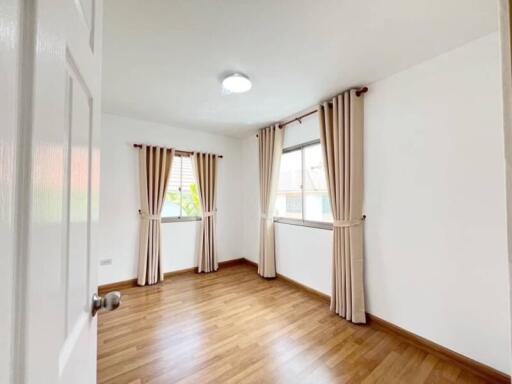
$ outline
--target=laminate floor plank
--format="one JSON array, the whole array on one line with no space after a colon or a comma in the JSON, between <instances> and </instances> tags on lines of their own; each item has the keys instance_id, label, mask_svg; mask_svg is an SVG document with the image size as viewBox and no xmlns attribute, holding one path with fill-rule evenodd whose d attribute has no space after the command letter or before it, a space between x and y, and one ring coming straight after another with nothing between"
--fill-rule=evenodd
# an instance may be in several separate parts
<instances>
[{"instance_id":1,"label":"laminate floor plank","mask_svg":"<svg viewBox=\"0 0 512 384\"><path fill-rule=\"evenodd\" d=\"M366 384L388 383L432 384L486 383L482 379L452 362L433 355L376 326L351 324L330 312L328 304L320 298L310 294L281 279L265 280L258 277L252 266L243 263L224 267L216 273L206 274L187 273L173 276L157 286L128 288L123 290L122 304L118 310L99 314L98 324L98 384L272 383L315 384L329 383Z\"/></svg>"}]
</instances>

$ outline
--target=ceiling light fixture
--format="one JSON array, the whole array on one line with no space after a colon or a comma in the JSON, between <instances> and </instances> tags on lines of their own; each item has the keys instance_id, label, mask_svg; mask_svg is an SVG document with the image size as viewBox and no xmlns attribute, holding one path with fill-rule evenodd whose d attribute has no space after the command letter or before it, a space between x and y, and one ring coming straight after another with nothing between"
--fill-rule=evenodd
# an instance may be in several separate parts
<instances>
[{"instance_id":1,"label":"ceiling light fixture","mask_svg":"<svg viewBox=\"0 0 512 384\"><path fill-rule=\"evenodd\" d=\"M222 85L224 90L229 93L242 93L246 92L250 90L252 86L250 79L246 75L239 73L234 73L225 77L222 81Z\"/></svg>"}]
</instances>

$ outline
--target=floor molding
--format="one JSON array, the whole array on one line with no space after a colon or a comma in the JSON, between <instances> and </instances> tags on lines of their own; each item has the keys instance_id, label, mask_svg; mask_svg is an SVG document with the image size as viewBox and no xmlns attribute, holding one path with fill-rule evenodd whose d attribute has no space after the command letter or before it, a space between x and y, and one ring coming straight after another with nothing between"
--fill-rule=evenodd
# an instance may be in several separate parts
<instances>
[{"instance_id":1,"label":"floor molding","mask_svg":"<svg viewBox=\"0 0 512 384\"><path fill-rule=\"evenodd\" d=\"M368 324L374 326L384 329L395 334L408 342L425 351L445 360L449 360L461 367L468 370L486 380L493 383L510 383L512 378L508 375L491 367L474 360L436 343L404 329L396 325L371 314L367 313Z\"/></svg>"},{"instance_id":2,"label":"floor molding","mask_svg":"<svg viewBox=\"0 0 512 384\"><path fill-rule=\"evenodd\" d=\"M276 273L276 277L280 279L285 281L290 284L309 294L313 295L329 303L330 301L330 296L312 288L305 285L293 279L283 275L279 273ZM257 269L258 265L256 262L246 259L242 259L253 267Z\"/></svg>"},{"instance_id":3,"label":"floor molding","mask_svg":"<svg viewBox=\"0 0 512 384\"><path fill-rule=\"evenodd\" d=\"M278 278L286 282L295 286L303 291L308 294L313 295L319 298L328 303L330 303L330 296L314 289L300 283L290 278L278 273L276 273L277 277Z\"/></svg>"},{"instance_id":4,"label":"floor molding","mask_svg":"<svg viewBox=\"0 0 512 384\"><path fill-rule=\"evenodd\" d=\"M219 382L286 383L372 382L418 384L462 384L491 383L496 381L485 381L467 369L461 369L448 359L441 359L376 326L358 326L344 320L332 313L326 303L279 278L268 280L259 277L254 268L246 262L220 269L217 273L198 274L192 273L179 275L155 287L139 287L126 290L124 302L117 311L101 312L98 317L98 383L145 383L156 380L162 383L174 383L184 379L193 383Z\"/></svg>"},{"instance_id":5,"label":"floor molding","mask_svg":"<svg viewBox=\"0 0 512 384\"><path fill-rule=\"evenodd\" d=\"M98 286L98 294L101 296L111 291L118 291L130 288L137 286L137 279L132 279L128 280L112 283L102 285Z\"/></svg>"},{"instance_id":6,"label":"floor molding","mask_svg":"<svg viewBox=\"0 0 512 384\"><path fill-rule=\"evenodd\" d=\"M241 259L246 263L247 263L253 267L257 269L258 267L258 263L255 262L251 260L245 258Z\"/></svg>"},{"instance_id":7,"label":"floor molding","mask_svg":"<svg viewBox=\"0 0 512 384\"><path fill-rule=\"evenodd\" d=\"M138 286L136 277L132 279L126 280L118 282L101 285L98 286L98 293L100 296L105 294L111 291L118 291ZM164 273L164 280L172 277L178 275L189 273L197 273L197 267L191 267L193 268L188 268ZM224 261L218 263L219 268L223 268L243 263L247 260L240 258L239 259L235 259Z\"/></svg>"},{"instance_id":8,"label":"floor molding","mask_svg":"<svg viewBox=\"0 0 512 384\"><path fill-rule=\"evenodd\" d=\"M368 325L376 326L400 337L406 341L425 351L443 359L451 361L463 368L468 370L488 381L495 383L511 383L511 377L506 374L491 367L476 361L431 341L415 334L367 312ZM283 280L309 294L316 296L326 302L330 303L330 296L309 287L281 274L277 273L277 278ZM256 268L258 264L250 260L244 259L247 263Z\"/></svg>"},{"instance_id":9,"label":"floor molding","mask_svg":"<svg viewBox=\"0 0 512 384\"><path fill-rule=\"evenodd\" d=\"M367 313L368 325L378 327L396 335L413 345L444 360L448 360L488 381L495 383L510 383L510 376L493 368L478 362L440 345L404 329L398 326L369 313ZM281 274L277 273L277 278L290 284L310 295L315 296L328 304L330 301L330 296L318 291ZM100 295L113 290L121 290L137 286L137 279L131 279L125 281L99 286L98 289ZM253 261L243 258L220 262L218 266L223 268L235 265L246 264L257 269L258 264ZM197 267L164 273L165 279L181 274L190 273L197 273Z\"/></svg>"}]
</instances>

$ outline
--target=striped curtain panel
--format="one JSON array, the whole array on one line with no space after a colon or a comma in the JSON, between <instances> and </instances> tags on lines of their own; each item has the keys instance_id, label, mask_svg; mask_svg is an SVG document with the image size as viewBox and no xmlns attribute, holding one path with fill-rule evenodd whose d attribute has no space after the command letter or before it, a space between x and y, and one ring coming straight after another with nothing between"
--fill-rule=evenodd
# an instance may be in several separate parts
<instances>
[{"instance_id":1,"label":"striped curtain panel","mask_svg":"<svg viewBox=\"0 0 512 384\"><path fill-rule=\"evenodd\" d=\"M213 154L199 153L194 153L193 157L195 166L196 176L198 183L198 189L202 210L202 217L198 261L198 272L212 272L218 270L216 229L215 226L216 204L217 170L218 156Z\"/></svg>"},{"instance_id":2,"label":"striped curtain panel","mask_svg":"<svg viewBox=\"0 0 512 384\"><path fill-rule=\"evenodd\" d=\"M260 189L260 206L261 210L260 229L260 245L258 269L259 275L265 278L272 278L276 277L275 245L273 216L278 183L280 163L282 153L283 137L282 131L277 124L260 130L258 134L259 144L259 167Z\"/></svg>"},{"instance_id":3,"label":"striped curtain panel","mask_svg":"<svg viewBox=\"0 0 512 384\"><path fill-rule=\"evenodd\" d=\"M161 249L161 213L164 200L174 153L173 149L142 145L139 151L139 172L140 194L140 203L141 207L140 212L141 222L140 226L139 249L138 277L137 283L142 286L155 284L163 280L162 260Z\"/></svg>"},{"instance_id":4,"label":"striped curtain panel","mask_svg":"<svg viewBox=\"0 0 512 384\"><path fill-rule=\"evenodd\" d=\"M346 319L355 323L366 323L363 271L363 217L362 213L363 193L363 96L357 96L355 90L350 90L332 99L331 103L325 103L320 106L319 114L321 143L323 151L330 200L333 217L333 248L331 310Z\"/></svg>"}]
</instances>

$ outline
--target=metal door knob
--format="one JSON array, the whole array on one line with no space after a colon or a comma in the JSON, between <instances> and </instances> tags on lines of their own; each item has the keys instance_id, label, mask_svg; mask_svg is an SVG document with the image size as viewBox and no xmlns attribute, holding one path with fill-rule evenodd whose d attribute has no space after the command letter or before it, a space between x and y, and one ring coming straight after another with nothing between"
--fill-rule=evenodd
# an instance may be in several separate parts
<instances>
[{"instance_id":1,"label":"metal door knob","mask_svg":"<svg viewBox=\"0 0 512 384\"><path fill-rule=\"evenodd\" d=\"M95 316L97 312L101 309L108 311L114 310L118 308L121 302L121 293L117 291L107 293L103 298L96 293L93 294L92 301L92 316Z\"/></svg>"}]
</instances>

